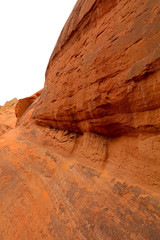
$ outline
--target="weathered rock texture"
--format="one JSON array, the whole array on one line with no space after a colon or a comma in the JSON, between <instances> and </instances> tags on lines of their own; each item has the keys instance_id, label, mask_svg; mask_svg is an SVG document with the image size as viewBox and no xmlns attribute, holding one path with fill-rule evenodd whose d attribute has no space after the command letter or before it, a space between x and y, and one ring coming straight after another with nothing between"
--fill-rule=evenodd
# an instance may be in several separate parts
<instances>
[{"instance_id":1,"label":"weathered rock texture","mask_svg":"<svg viewBox=\"0 0 160 240\"><path fill-rule=\"evenodd\" d=\"M7 132L9 130L10 130L15 127L16 121L15 111L15 107L17 102L17 100L15 97L13 100L6 102L4 106L0 106L0 136Z\"/></svg>"},{"instance_id":2,"label":"weathered rock texture","mask_svg":"<svg viewBox=\"0 0 160 240\"><path fill-rule=\"evenodd\" d=\"M109 136L117 136L125 134L134 135L141 133L156 133L160 131L160 59L160 25L159 0L118 1L108 0L106 1L79 1L64 28L50 59L46 73L46 79L45 86L42 97L34 113L34 117L39 124L48 125L62 129L70 129L71 131L84 132L88 131L95 132Z\"/></svg>"},{"instance_id":3,"label":"weathered rock texture","mask_svg":"<svg viewBox=\"0 0 160 240\"><path fill-rule=\"evenodd\" d=\"M65 26L50 59L46 73L45 85L40 96L31 104L25 105L25 111L21 111L20 104L18 125L15 129L4 135L0 142L0 239L21 239L92 240L160 240L160 92L160 73L159 69L160 53L160 9L159 0L101 1L79 0L76 5Z\"/></svg>"}]
</instances>

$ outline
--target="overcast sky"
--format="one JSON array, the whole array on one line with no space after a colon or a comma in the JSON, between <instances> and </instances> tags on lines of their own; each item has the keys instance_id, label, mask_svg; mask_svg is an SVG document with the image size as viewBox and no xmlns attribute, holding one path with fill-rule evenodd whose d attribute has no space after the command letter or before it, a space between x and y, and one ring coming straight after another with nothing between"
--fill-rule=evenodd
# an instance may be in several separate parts
<instances>
[{"instance_id":1,"label":"overcast sky","mask_svg":"<svg viewBox=\"0 0 160 240\"><path fill-rule=\"evenodd\" d=\"M45 71L51 54L61 31L75 4L77 0L13 0L0 0L0 105L3 105L7 100L11 100L15 97L19 98L23 98L31 95L42 88L43 88L45 79Z\"/></svg>"}]
</instances>

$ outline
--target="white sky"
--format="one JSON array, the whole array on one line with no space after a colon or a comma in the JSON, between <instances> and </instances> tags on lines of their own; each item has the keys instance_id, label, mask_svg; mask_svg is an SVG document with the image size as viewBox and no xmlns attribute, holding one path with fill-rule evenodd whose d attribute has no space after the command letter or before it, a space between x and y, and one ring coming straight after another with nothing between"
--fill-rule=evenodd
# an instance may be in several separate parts
<instances>
[{"instance_id":1,"label":"white sky","mask_svg":"<svg viewBox=\"0 0 160 240\"><path fill-rule=\"evenodd\" d=\"M0 0L0 105L3 105L7 101L13 99L14 97L23 98L31 95L42 88L43 88L45 79L45 71L51 54L61 31L77 0Z\"/></svg>"}]
</instances>

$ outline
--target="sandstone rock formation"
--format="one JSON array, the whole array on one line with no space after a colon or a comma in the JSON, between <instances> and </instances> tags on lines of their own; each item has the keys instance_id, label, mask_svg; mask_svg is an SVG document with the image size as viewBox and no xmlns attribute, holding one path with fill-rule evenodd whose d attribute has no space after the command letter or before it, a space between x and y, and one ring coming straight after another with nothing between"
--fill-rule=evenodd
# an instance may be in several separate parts
<instances>
[{"instance_id":1,"label":"sandstone rock formation","mask_svg":"<svg viewBox=\"0 0 160 240\"><path fill-rule=\"evenodd\" d=\"M76 6L65 26L50 59L46 73L46 80L43 94L35 111L34 116L37 122L42 125L49 125L57 128L80 132L96 132L108 136L117 136L125 134L134 135L141 133L154 133L160 130L160 85L159 81L160 75L160 33L159 0L117 1L93 1L78 1Z\"/></svg>"},{"instance_id":2,"label":"sandstone rock formation","mask_svg":"<svg viewBox=\"0 0 160 240\"><path fill-rule=\"evenodd\" d=\"M25 112L34 101L35 103L35 101L40 95L42 91L43 90L40 90L31 96L23 99L19 99L19 101L18 101L15 109L15 113L17 118L17 122L18 122Z\"/></svg>"},{"instance_id":3,"label":"sandstone rock formation","mask_svg":"<svg viewBox=\"0 0 160 240\"><path fill-rule=\"evenodd\" d=\"M6 102L4 106L0 106L0 136L7 132L9 130L10 130L15 127L16 121L15 111L15 107L17 102L17 100L15 97L13 100Z\"/></svg>"},{"instance_id":4,"label":"sandstone rock formation","mask_svg":"<svg viewBox=\"0 0 160 240\"><path fill-rule=\"evenodd\" d=\"M16 239L97 240L160 240L160 91L160 9L159 0L113 0L78 0L62 32L50 59L46 72L46 80L42 93L29 104L30 100L21 100L17 106L18 123L16 128L3 136L0 140L0 160L0 240Z\"/></svg>"}]
</instances>

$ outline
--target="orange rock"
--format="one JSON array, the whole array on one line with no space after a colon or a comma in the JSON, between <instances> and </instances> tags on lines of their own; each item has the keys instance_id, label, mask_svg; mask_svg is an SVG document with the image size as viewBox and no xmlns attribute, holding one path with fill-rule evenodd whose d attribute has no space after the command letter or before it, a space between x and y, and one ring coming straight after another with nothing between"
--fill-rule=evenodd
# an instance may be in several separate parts
<instances>
[{"instance_id":1,"label":"orange rock","mask_svg":"<svg viewBox=\"0 0 160 240\"><path fill-rule=\"evenodd\" d=\"M16 107L15 112L17 119L17 123L29 107L40 95L42 91L43 90L40 90L31 96L23 99L19 99L17 104Z\"/></svg>"},{"instance_id":2,"label":"orange rock","mask_svg":"<svg viewBox=\"0 0 160 240\"><path fill-rule=\"evenodd\" d=\"M0 106L0 136L7 132L9 130L10 130L15 127L16 121L15 111L15 107L17 102L17 100L15 97L13 100L9 101L6 102L4 106Z\"/></svg>"},{"instance_id":3,"label":"orange rock","mask_svg":"<svg viewBox=\"0 0 160 240\"><path fill-rule=\"evenodd\" d=\"M78 132L96 132L108 136L117 136L125 134L134 135L141 133L155 133L160 131L160 59L160 27L159 0L117 1L113 1L78 1L62 32L50 59L46 73L46 79L43 98L40 99L35 110L34 115L36 122L42 125L48 125L56 128L65 129Z\"/></svg>"},{"instance_id":4,"label":"orange rock","mask_svg":"<svg viewBox=\"0 0 160 240\"><path fill-rule=\"evenodd\" d=\"M58 240L67 239L92 239L96 240L101 239L121 240L126 239L143 239L158 240L160 236L160 220L159 216L160 200L160 188L159 184L160 180L159 168L160 144L160 136L144 137L125 137L109 139L98 135L84 136L78 135L64 131L41 127L33 125L27 128L20 126L6 134L0 141L0 186L1 190L0 197L0 227L1 239L54 239Z\"/></svg>"},{"instance_id":5,"label":"orange rock","mask_svg":"<svg viewBox=\"0 0 160 240\"><path fill-rule=\"evenodd\" d=\"M160 240L160 234L160 82L160 73L159 69L160 49L159 43L160 37L160 15L159 0L115 1L78 0L76 5L62 32L50 59L46 74L46 81L42 93L19 101L16 108L18 119L17 127L0 138L0 239L4 240L13 239L78 240L147 240Z\"/></svg>"}]
</instances>

